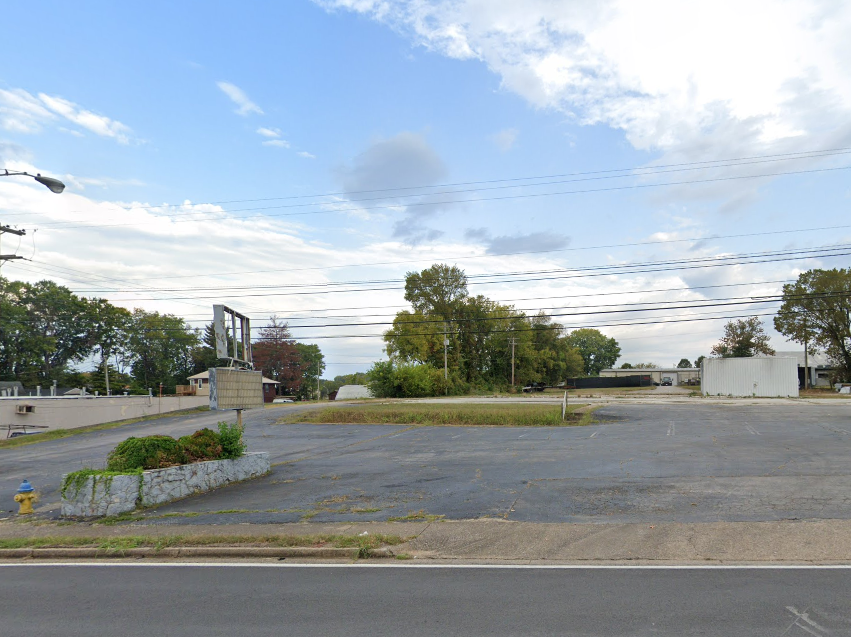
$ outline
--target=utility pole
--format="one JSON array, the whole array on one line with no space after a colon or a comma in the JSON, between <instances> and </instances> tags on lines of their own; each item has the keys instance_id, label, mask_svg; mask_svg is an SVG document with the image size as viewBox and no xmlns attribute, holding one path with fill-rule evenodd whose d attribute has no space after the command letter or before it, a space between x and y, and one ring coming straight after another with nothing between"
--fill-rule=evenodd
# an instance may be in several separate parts
<instances>
[{"instance_id":1,"label":"utility pole","mask_svg":"<svg viewBox=\"0 0 851 637\"><path fill-rule=\"evenodd\" d=\"M448 335L448 327L445 323L444 343L444 368L445 388L445 392L448 396L448 346L449 342Z\"/></svg>"},{"instance_id":2,"label":"utility pole","mask_svg":"<svg viewBox=\"0 0 851 637\"><path fill-rule=\"evenodd\" d=\"M807 328L806 317L804 320L804 333L805 339L804 343L805 365L805 369L804 388L806 391L809 387L809 374L810 374L808 362L808 343Z\"/></svg>"},{"instance_id":3,"label":"utility pole","mask_svg":"<svg viewBox=\"0 0 851 637\"><path fill-rule=\"evenodd\" d=\"M0 225L0 236L1 238L3 233L8 233L13 234L19 236L24 236L27 232L24 230L17 230L12 228L8 226L4 226ZM0 267L2 267L3 262L9 260L22 259L23 257L11 254L9 255L4 255L0 252Z\"/></svg>"},{"instance_id":4,"label":"utility pole","mask_svg":"<svg viewBox=\"0 0 851 637\"><path fill-rule=\"evenodd\" d=\"M512 355L511 364L511 384L513 388L515 381L515 347L517 339L515 338L510 338L509 342L511 346Z\"/></svg>"}]
</instances>

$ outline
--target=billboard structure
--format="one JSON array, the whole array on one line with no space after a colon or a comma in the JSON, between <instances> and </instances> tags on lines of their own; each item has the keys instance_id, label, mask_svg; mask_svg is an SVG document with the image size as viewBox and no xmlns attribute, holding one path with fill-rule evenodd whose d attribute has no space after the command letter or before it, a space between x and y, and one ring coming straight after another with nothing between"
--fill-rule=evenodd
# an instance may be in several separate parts
<instances>
[{"instance_id":1,"label":"billboard structure","mask_svg":"<svg viewBox=\"0 0 851 637\"><path fill-rule=\"evenodd\" d=\"M223 305L213 305L214 319L213 323L217 358L230 360L230 366L209 369L209 404L211 410L236 410L238 425L242 425L242 409L264 408L262 373L253 369L251 342L250 321L248 317ZM228 338L228 322L231 328L231 339ZM233 348L229 352L229 344Z\"/></svg>"}]
</instances>

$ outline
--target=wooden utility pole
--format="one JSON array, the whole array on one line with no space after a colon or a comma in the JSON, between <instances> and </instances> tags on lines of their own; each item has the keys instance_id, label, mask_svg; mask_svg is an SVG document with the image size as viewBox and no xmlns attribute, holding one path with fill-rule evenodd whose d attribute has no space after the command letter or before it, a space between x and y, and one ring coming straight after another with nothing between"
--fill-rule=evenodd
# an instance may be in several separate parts
<instances>
[{"instance_id":1,"label":"wooden utility pole","mask_svg":"<svg viewBox=\"0 0 851 637\"><path fill-rule=\"evenodd\" d=\"M8 226L4 226L0 225L0 236L1 238L3 233L8 233L13 234L19 236L24 236L27 232L24 230L17 230L12 228ZM21 259L24 258L13 254L6 255L0 254L0 266L2 266L3 262L9 260Z\"/></svg>"},{"instance_id":2,"label":"wooden utility pole","mask_svg":"<svg viewBox=\"0 0 851 637\"><path fill-rule=\"evenodd\" d=\"M512 388L515 384L515 347L517 339L515 338L510 338L509 342L511 346L512 353L511 364L511 382Z\"/></svg>"}]
</instances>

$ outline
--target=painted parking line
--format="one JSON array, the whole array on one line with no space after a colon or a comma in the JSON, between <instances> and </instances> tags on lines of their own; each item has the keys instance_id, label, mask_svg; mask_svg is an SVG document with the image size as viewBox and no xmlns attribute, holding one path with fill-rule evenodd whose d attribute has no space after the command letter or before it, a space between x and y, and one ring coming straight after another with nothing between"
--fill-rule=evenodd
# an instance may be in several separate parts
<instances>
[{"instance_id":1,"label":"painted parking line","mask_svg":"<svg viewBox=\"0 0 851 637\"><path fill-rule=\"evenodd\" d=\"M675 434L675 425L673 421L669 424L669 425L666 436L674 436Z\"/></svg>"},{"instance_id":2,"label":"painted parking line","mask_svg":"<svg viewBox=\"0 0 851 637\"><path fill-rule=\"evenodd\" d=\"M593 438L596 437L599 432L599 431L600 430L596 431L589 436L589 438Z\"/></svg>"},{"instance_id":3,"label":"painted parking line","mask_svg":"<svg viewBox=\"0 0 851 637\"><path fill-rule=\"evenodd\" d=\"M745 428L753 435L761 435L761 433L757 431L752 427L749 425L745 423Z\"/></svg>"}]
</instances>

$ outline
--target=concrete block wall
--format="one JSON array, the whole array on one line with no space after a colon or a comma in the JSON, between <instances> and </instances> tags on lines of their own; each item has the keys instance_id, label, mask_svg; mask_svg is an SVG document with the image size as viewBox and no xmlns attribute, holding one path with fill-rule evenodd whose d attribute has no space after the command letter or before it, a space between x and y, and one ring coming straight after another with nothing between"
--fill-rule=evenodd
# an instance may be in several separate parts
<instances>
[{"instance_id":1,"label":"concrete block wall","mask_svg":"<svg viewBox=\"0 0 851 637\"><path fill-rule=\"evenodd\" d=\"M268 452L247 453L237 459L210 461L146 471L139 475L121 475L110 477L89 477L80 486L78 490L72 485L62 497L61 515L67 517L89 517L113 515L134 510L139 506L151 506L168 502L198 493L202 493L227 484L261 476L269 473L271 467Z\"/></svg>"}]
</instances>

